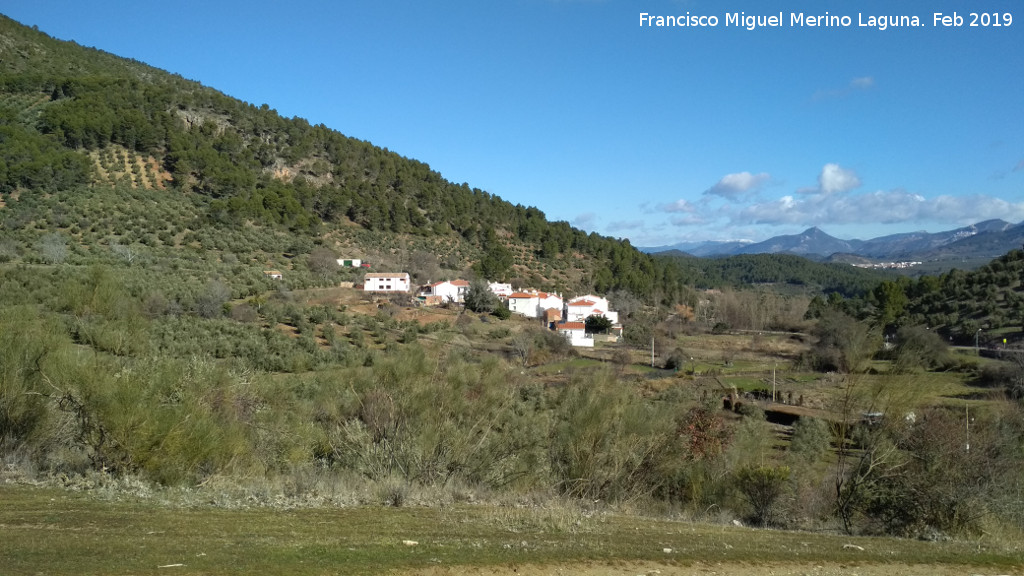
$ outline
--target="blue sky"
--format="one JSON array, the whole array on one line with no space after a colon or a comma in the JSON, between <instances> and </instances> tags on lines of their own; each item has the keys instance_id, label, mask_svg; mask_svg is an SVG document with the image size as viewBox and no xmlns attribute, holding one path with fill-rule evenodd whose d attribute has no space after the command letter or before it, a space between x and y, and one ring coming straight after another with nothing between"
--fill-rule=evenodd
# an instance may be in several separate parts
<instances>
[{"instance_id":1,"label":"blue sky","mask_svg":"<svg viewBox=\"0 0 1024 576\"><path fill-rule=\"evenodd\" d=\"M53 36L135 59L199 82L256 105L266 103L286 117L298 116L430 164L450 181L467 183L591 231L626 238L640 246L704 240L760 240L817 226L839 238L863 238L915 230L941 231L991 218L1024 221L1024 4L1014 0L847 0L843 1L695 0L314 1L188 1L175 3L5 0L1 13ZM642 27L640 14L717 17L718 26ZM782 25L752 29L726 25L727 13L765 16L782 14ZM793 26L790 13L849 16L850 26ZM859 26L881 16L918 16L920 27ZM1014 18L1009 26L971 27L971 12L983 9L989 23ZM934 12L964 17L963 26L934 26Z\"/></svg>"}]
</instances>

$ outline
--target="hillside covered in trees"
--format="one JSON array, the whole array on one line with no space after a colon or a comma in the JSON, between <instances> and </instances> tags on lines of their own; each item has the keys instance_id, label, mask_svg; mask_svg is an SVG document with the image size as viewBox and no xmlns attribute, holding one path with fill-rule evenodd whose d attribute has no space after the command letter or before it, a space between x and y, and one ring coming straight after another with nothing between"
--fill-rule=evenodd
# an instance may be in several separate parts
<instances>
[{"instance_id":1,"label":"hillside covered in trees","mask_svg":"<svg viewBox=\"0 0 1024 576\"><path fill-rule=\"evenodd\" d=\"M466 184L450 183L427 165L300 118L283 118L267 105L250 105L201 85L130 60L56 40L3 17L0 22L4 53L0 85L0 193L9 209L5 217L9 229L22 231L19 245L8 244L0 252L8 260L31 256L39 235L24 230L33 221L37 232L61 233L67 242L91 246L110 244L176 248L193 240L205 248L219 248L187 234L211 227L241 231L257 227L286 232L334 248L367 249L380 234L402 238L435 254L453 273L472 265L480 275L495 279L520 279L539 288L604 292L623 289L652 304L671 304L694 299L687 286L709 287L750 281L735 268L772 266L771 281L810 285L811 290L862 289L878 277L863 273L843 288L821 268L808 274L809 263L774 259L699 265L648 256L623 241L577 230L565 222L549 222L540 209L512 204ZM190 207L162 230L132 228L113 222L105 229L66 206L91 190L118 188L166 190ZM265 261L279 256L269 249L251 252L252 259ZM44 210L56 213L59 219L40 225ZM47 192L60 192L62 206L55 206ZM70 226L71 216L90 226ZM850 269L842 280L858 275Z\"/></svg>"},{"instance_id":2,"label":"hillside covered in trees","mask_svg":"<svg viewBox=\"0 0 1024 576\"><path fill-rule=\"evenodd\" d=\"M589 265L585 274L560 274L562 282L602 291L621 287L648 299L655 295L670 303L682 298L683 272L637 252L626 242L579 231L562 222L548 222L541 210L514 205L468 185L451 183L424 164L298 118L285 119L266 105L253 106L181 78L101 52L61 42L5 19L0 24L4 50L0 111L0 191L12 209L30 193L84 191L103 184L154 185L189 198L198 210L196 228L208 223L226 227L258 226L284 230L315 238L349 222L367 231L451 239L467 253L457 255L460 264L475 263L481 275L498 279L511 276L513 265L585 257ZM126 245L148 239L114 232L113 236ZM81 231L70 234L82 241Z\"/></svg>"},{"instance_id":3,"label":"hillside covered in trees","mask_svg":"<svg viewBox=\"0 0 1024 576\"><path fill-rule=\"evenodd\" d=\"M1024 322L1024 250L1014 250L973 271L953 270L937 276L925 276L915 280L904 278L883 282L870 292L868 302L884 325L922 325L938 331L952 341L966 345L1001 345L1004 339L1011 343L1019 342Z\"/></svg>"}]
</instances>

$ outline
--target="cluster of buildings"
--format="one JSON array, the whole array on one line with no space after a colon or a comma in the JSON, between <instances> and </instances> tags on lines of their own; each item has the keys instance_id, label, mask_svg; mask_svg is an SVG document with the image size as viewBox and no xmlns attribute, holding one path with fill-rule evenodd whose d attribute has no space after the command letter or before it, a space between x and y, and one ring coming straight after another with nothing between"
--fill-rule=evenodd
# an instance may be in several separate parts
<instances>
[{"instance_id":1,"label":"cluster of buildings","mask_svg":"<svg viewBox=\"0 0 1024 576\"><path fill-rule=\"evenodd\" d=\"M513 291L511 283L489 283L489 289L499 298L507 303L508 308L512 313L541 320L546 326L564 336L573 346L594 347L593 334L586 333L586 319L592 316L602 316L610 322L612 337L621 335L622 328L619 322L618 313L610 309L608 300L599 296L589 294L566 300L559 294L531 290ZM419 288L417 296L424 305L462 304L469 287L469 281L458 279L433 283ZM406 273L367 273L364 277L364 291L377 293L410 292L412 288L410 276Z\"/></svg>"},{"instance_id":2,"label":"cluster of buildings","mask_svg":"<svg viewBox=\"0 0 1024 576\"><path fill-rule=\"evenodd\" d=\"M528 317L541 319L545 325L563 335L573 346L584 347L594 347L593 334L586 333L586 320L592 316L600 316L605 318L611 323L610 333L616 337L621 335L622 327L618 320L618 313L610 309L608 299L589 294L565 300L562 295L532 290L513 292L507 298L509 311Z\"/></svg>"},{"instance_id":3,"label":"cluster of buildings","mask_svg":"<svg viewBox=\"0 0 1024 576\"><path fill-rule=\"evenodd\" d=\"M853 266L861 268L872 269L908 269L923 264L919 261L903 261L899 262L889 262L867 263L853 263Z\"/></svg>"}]
</instances>

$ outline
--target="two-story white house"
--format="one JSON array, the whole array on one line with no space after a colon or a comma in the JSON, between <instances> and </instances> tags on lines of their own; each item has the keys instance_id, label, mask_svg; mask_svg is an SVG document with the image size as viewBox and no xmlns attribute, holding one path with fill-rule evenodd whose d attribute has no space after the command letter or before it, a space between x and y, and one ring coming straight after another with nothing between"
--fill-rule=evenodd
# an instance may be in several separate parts
<instances>
[{"instance_id":1,"label":"two-story white house","mask_svg":"<svg viewBox=\"0 0 1024 576\"><path fill-rule=\"evenodd\" d=\"M607 299L595 295L587 294L587 295L576 297L567 302L565 306L565 320L569 322L585 322L586 318L595 315L603 316L611 320L613 324L618 323L618 315L616 311L609 310L609 303Z\"/></svg>"},{"instance_id":2,"label":"two-story white house","mask_svg":"<svg viewBox=\"0 0 1024 576\"><path fill-rule=\"evenodd\" d=\"M519 292L514 292L508 296L508 307L511 312L525 316L534 318L538 317L539 303L539 297L537 293Z\"/></svg>"},{"instance_id":3,"label":"two-story white house","mask_svg":"<svg viewBox=\"0 0 1024 576\"><path fill-rule=\"evenodd\" d=\"M528 292L514 292L508 296L509 311L532 318L539 318L543 316L546 310L552 308L563 309L563 299L557 294L532 291Z\"/></svg>"},{"instance_id":4,"label":"two-story white house","mask_svg":"<svg viewBox=\"0 0 1024 576\"><path fill-rule=\"evenodd\" d=\"M364 277L364 291L369 292L410 292L410 277L408 273L367 273Z\"/></svg>"},{"instance_id":5,"label":"two-story white house","mask_svg":"<svg viewBox=\"0 0 1024 576\"><path fill-rule=\"evenodd\" d=\"M463 303L465 295L469 287L469 281L458 279L456 280L436 282L423 287L417 295L428 298L433 297L441 302L454 303Z\"/></svg>"}]
</instances>

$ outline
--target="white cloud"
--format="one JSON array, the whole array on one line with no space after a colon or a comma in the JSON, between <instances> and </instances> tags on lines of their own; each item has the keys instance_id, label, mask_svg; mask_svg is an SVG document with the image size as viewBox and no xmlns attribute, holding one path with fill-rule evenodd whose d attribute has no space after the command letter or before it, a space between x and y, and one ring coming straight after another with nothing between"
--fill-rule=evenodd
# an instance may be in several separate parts
<instances>
[{"instance_id":1,"label":"white cloud","mask_svg":"<svg viewBox=\"0 0 1024 576\"><path fill-rule=\"evenodd\" d=\"M642 220L632 220L628 221L612 221L607 227L608 230L618 232L618 231L637 230L644 228L645 222Z\"/></svg>"},{"instance_id":2,"label":"white cloud","mask_svg":"<svg viewBox=\"0 0 1024 576\"><path fill-rule=\"evenodd\" d=\"M770 180L770 175L764 172L755 174L746 171L742 172L727 174L717 183L702 194L707 195L716 195L731 200L735 200L756 192L762 185Z\"/></svg>"},{"instance_id":3,"label":"white cloud","mask_svg":"<svg viewBox=\"0 0 1024 576\"><path fill-rule=\"evenodd\" d=\"M873 87L875 83L874 78L869 76L859 77L853 79L850 83L850 88L863 89L868 89Z\"/></svg>"},{"instance_id":4,"label":"white cloud","mask_svg":"<svg viewBox=\"0 0 1024 576\"><path fill-rule=\"evenodd\" d=\"M874 88L875 84L874 78L870 76L854 77L847 85L842 88L836 89L819 90L812 95L812 100L818 101L835 98L840 98L848 95L853 92L867 90Z\"/></svg>"},{"instance_id":5,"label":"white cloud","mask_svg":"<svg viewBox=\"0 0 1024 576\"><path fill-rule=\"evenodd\" d=\"M929 198L902 190L891 190L855 195L841 193L813 196L797 200L790 196L775 201L755 204L736 213L733 218L734 224L767 224L776 225L789 224L805 226L839 224L890 224L908 222L930 222L963 225L987 219L999 218L1015 222L1024 220L1024 202L1012 203L999 198L981 195L963 197L943 196Z\"/></svg>"},{"instance_id":6,"label":"white cloud","mask_svg":"<svg viewBox=\"0 0 1024 576\"><path fill-rule=\"evenodd\" d=\"M698 209L696 205L684 199L680 199L675 202L661 206L661 209L666 212L675 213L696 213Z\"/></svg>"},{"instance_id":7,"label":"white cloud","mask_svg":"<svg viewBox=\"0 0 1024 576\"><path fill-rule=\"evenodd\" d=\"M575 227L583 229L584 228L591 229L596 222L598 218L596 213L588 212L576 216L572 221L571 224Z\"/></svg>"},{"instance_id":8,"label":"white cloud","mask_svg":"<svg viewBox=\"0 0 1024 576\"><path fill-rule=\"evenodd\" d=\"M856 188L862 185L860 179L854 171L843 168L837 164L833 163L829 163L824 166L821 173L818 178L819 186L818 191L823 194L828 195L836 193L842 193Z\"/></svg>"}]
</instances>

